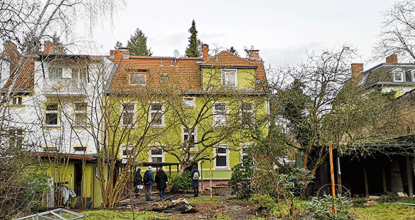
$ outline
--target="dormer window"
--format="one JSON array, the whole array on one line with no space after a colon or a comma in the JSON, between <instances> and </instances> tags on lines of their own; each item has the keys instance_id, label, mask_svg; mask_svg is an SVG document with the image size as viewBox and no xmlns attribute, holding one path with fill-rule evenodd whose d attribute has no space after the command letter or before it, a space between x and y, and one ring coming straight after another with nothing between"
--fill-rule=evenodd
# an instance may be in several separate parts
<instances>
[{"instance_id":1,"label":"dormer window","mask_svg":"<svg viewBox=\"0 0 415 220\"><path fill-rule=\"evenodd\" d=\"M414 69L410 71L409 70L409 74L411 78L411 80L414 84L415 82L415 69Z\"/></svg>"},{"instance_id":2,"label":"dormer window","mask_svg":"<svg viewBox=\"0 0 415 220\"><path fill-rule=\"evenodd\" d=\"M227 70L222 70L222 86L232 87L236 87L237 85L237 70L235 69L225 69Z\"/></svg>"},{"instance_id":3,"label":"dormer window","mask_svg":"<svg viewBox=\"0 0 415 220\"><path fill-rule=\"evenodd\" d=\"M146 73L130 73L130 85L133 86L145 86L146 84Z\"/></svg>"},{"instance_id":4,"label":"dormer window","mask_svg":"<svg viewBox=\"0 0 415 220\"><path fill-rule=\"evenodd\" d=\"M401 69L399 68L392 71L392 76L393 82L404 82L404 71Z\"/></svg>"}]
</instances>

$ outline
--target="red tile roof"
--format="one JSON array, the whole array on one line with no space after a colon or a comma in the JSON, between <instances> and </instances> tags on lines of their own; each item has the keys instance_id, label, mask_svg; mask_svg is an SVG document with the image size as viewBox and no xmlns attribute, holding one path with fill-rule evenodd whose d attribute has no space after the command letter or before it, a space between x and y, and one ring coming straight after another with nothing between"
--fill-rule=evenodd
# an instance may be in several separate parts
<instances>
[{"instance_id":1,"label":"red tile roof","mask_svg":"<svg viewBox=\"0 0 415 220\"><path fill-rule=\"evenodd\" d=\"M15 74L19 74L14 84L13 89L15 90L19 89L26 90L33 90L34 86L34 59L30 58L26 58L28 59L23 59L22 63L23 63L22 69L20 70L17 69L15 64L11 65L11 73L12 75L15 71ZM9 78L3 89L8 89L15 79L13 75L9 77Z\"/></svg>"}]
</instances>

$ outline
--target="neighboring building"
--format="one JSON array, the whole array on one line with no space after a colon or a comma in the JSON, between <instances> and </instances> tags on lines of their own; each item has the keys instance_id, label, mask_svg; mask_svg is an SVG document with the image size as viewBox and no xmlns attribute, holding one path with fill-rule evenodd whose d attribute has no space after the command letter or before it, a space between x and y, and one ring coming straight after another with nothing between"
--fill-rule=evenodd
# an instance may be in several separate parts
<instances>
[{"instance_id":1,"label":"neighboring building","mask_svg":"<svg viewBox=\"0 0 415 220\"><path fill-rule=\"evenodd\" d=\"M7 122L6 127L10 134L14 133L19 140L19 145L24 145L32 151L39 152L51 152L71 154L97 154L96 146L100 142L95 140L100 137L99 129L91 129L97 125L101 115L100 102L105 95L103 91L112 69L112 63L107 58L103 57L84 55L75 55L55 54L53 45L46 40L44 53L32 56L24 65L23 70L15 71L18 76L16 77L9 73L2 74L2 78L9 78L2 90L4 96L10 95L10 101L6 115ZM15 66L12 61L10 70ZM19 62L24 63L24 59Z\"/></svg>"},{"instance_id":2,"label":"neighboring building","mask_svg":"<svg viewBox=\"0 0 415 220\"><path fill-rule=\"evenodd\" d=\"M382 63L375 66L367 70L363 71L363 64L352 64L352 78L355 83L356 81L358 86L363 86L368 89L375 87L380 88L382 93L395 92L395 98L415 88L415 64L411 63L398 63L397 55L394 54L386 58L386 63Z\"/></svg>"},{"instance_id":3,"label":"neighboring building","mask_svg":"<svg viewBox=\"0 0 415 220\"><path fill-rule=\"evenodd\" d=\"M31 152L43 159L45 174L51 176L56 187L65 186L75 190L78 198L72 199L72 206L80 206L80 196L86 197L87 205L100 206L102 201L100 192L99 181L96 176L96 159L97 147L101 144L100 140L103 126L101 103L105 97L104 87L108 81L114 64L104 56L74 55L56 54L52 43L46 40L44 53L30 56L18 54L16 45L7 42L1 70L1 80L2 87L1 92L3 100L7 100L2 107L4 115L2 122L2 144L7 146L10 151L25 149ZM51 200L47 202L51 206L62 204ZM61 198L61 194L56 193L56 198ZM6 152L4 147L2 153Z\"/></svg>"},{"instance_id":4,"label":"neighboring building","mask_svg":"<svg viewBox=\"0 0 415 220\"><path fill-rule=\"evenodd\" d=\"M210 167L212 167L212 178L216 184L227 183L231 176L231 168L241 162L242 158L247 156L246 149L254 144L253 140L244 133L251 126L264 119L268 110L267 91L267 83L262 61L257 50L252 50L250 58L241 58L231 53L224 51L208 58L208 45L203 45L203 58L185 58L145 56L130 56L127 47L111 52L110 59L117 65L117 69L108 92L114 110L109 127L118 128L119 134L110 135L111 143L120 143L120 156L126 161L130 158L134 158L134 153L138 153L136 160L144 162L164 163L180 163L180 170L189 169L198 160L199 170L202 166L204 178L208 178ZM266 130L266 124L262 124L262 128ZM132 131L127 135L123 131Z\"/></svg>"},{"instance_id":5,"label":"neighboring building","mask_svg":"<svg viewBox=\"0 0 415 220\"><path fill-rule=\"evenodd\" d=\"M415 121L413 104L415 95L415 64L411 63L397 63L397 55L392 55L386 58L386 63L382 63L363 72L363 64L352 64L352 80L358 86L363 86L367 89L377 89L384 94L390 93L389 100L384 103L381 107L383 111L384 117L378 119L379 127L383 133L382 138L361 145L355 150L353 155L340 155L337 151L333 154L338 158L334 164L334 168L337 177L336 182L346 187L353 196L366 197L364 196L386 194L387 192L394 193L402 192L412 197L415 185L414 166L414 151L415 141L414 137ZM322 185L330 183L330 167L327 161L322 165ZM366 128L374 125L361 125ZM346 140L343 144L347 144Z\"/></svg>"}]
</instances>

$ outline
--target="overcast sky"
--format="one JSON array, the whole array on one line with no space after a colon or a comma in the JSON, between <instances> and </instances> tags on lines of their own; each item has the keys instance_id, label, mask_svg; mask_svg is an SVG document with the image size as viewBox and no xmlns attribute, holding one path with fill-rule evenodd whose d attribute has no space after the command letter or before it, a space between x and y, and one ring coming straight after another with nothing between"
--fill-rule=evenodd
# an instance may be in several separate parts
<instances>
[{"instance_id":1,"label":"overcast sky","mask_svg":"<svg viewBox=\"0 0 415 220\"><path fill-rule=\"evenodd\" d=\"M109 50L113 49L116 42L119 41L125 44L138 26L148 38L147 44L155 56L173 56L175 48L179 50L181 55L184 55L190 34L188 31L194 18L199 38L212 49L218 46L225 48L232 46L238 51L240 55L245 56L243 48L253 46L260 51L260 55L268 66L288 64L293 65L303 60L307 50L319 51L323 48L333 48L346 43L355 46L362 55L354 61L365 63L364 69L368 69L375 64L366 62L371 55L371 50L380 30L382 18L381 13L392 6L393 1L380 0L302 0L284 1L280 0L258 1L241 0L237 1L213 0L206 1L184 0L166 1L162 0L154 1L135 1L131 0L115 19L113 27L107 26L97 28L94 35L96 43L100 45L99 54L109 54Z\"/></svg>"}]
</instances>

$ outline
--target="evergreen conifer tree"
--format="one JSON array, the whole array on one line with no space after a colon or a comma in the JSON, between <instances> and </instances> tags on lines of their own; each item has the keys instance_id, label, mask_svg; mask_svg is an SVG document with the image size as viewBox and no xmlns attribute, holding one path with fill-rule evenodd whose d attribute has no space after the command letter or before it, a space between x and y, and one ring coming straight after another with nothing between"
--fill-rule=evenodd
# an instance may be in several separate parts
<instances>
[{"instance_id":1,"label":"evergreen conifer tree","mask_svg":"<svg viewBox=\"0 0 415 220\"><path fill-rule=\"evenodd\" d=\"M189 45L186 49L186 56L189 57L199 57L200 55L200 53L198 49L198 45L201 41L197 39L197 32L195 24L195 22L193 19L191 29L190 27L189 31L191 34L190 38L189 39Z\"/></svg>"},{"instance_id":2,"label":"evergreen conifer tree","mask_svg":"<svg viewBox=\"0 0 415 220\"><path fill-rule=\"evenodd\" d=\"M150 56L152 55L151 48L147 49L147 38L142 31L138 28L137 28L134 34L134 35L131 36L129 41L128 41L127 45L130 49L130 55L141 56Z\"/></svg>"}]
</instances>

